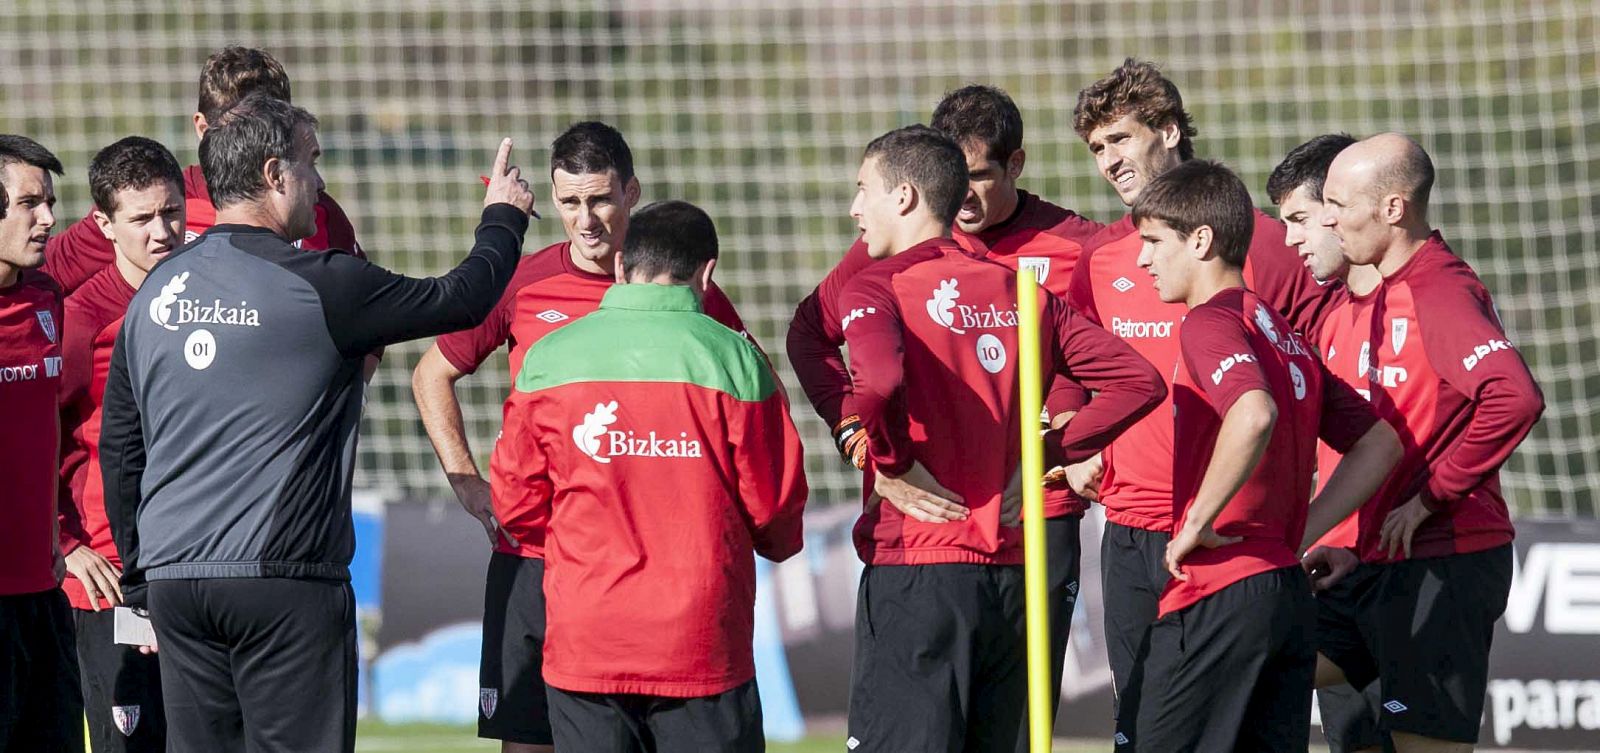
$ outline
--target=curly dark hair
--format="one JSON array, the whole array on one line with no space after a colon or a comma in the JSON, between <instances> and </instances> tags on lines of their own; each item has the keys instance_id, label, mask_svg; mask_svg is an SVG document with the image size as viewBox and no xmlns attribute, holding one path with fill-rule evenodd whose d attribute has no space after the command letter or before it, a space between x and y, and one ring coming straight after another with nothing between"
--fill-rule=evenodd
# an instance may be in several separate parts
<instances>
[{"instance_id":1,"label":"curly dark hair","mask_svg":"<svg viewBox=\"0 0 1600 753\"><path fill-rule=\"evenodd\" d=\"M1080 91L1073 115L1074 130L1086 141L1092 131L1128 115L1133 115L1146 126L1156 130L1175 123L1180 133L1178 148L1180 159L1186 161L1193 158L1192 138L1198 133L1183 105L1181 94L1175 84L1163 75L1155 64L1129 57L1110 74Z\"/></svg>"}]
</instances>

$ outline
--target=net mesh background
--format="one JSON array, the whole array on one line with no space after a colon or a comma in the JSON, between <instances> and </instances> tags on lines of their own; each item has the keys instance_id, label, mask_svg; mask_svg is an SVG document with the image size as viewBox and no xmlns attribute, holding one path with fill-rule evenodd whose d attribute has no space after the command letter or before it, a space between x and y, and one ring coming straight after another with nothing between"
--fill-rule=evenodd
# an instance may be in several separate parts
<instances>
[{"instance_id":1,"label":"net mesh background","mask_svg":"<svg viewBox=\"0 0 1600 753\"><path fill-rule=\"evenodd\" d=\"M998 84L1018 101L1026 121L1024 188L1106 223L1125 211L1070 126L1076 92L1130 55L1158 61L1181 88L1200 133L1196 152L1238 168L1263 205L1265 176L1290 147L1319 132L1401 130L1421 140L1439 166L1431 220L1485 278L1507 328L1546 391L1546 416L1501 473L1506 493L1517 513L1596 517L1600 470L1600 229L1600 53L1600 6L1588 0L1298 0L1017 2L730 0L528 3L404 0L399 2L67 3L20 0L0 27L0 131L30 134L58 152L70 169L59 188L61 228L87 211L86 168L94 150L128 133L158 137L187 164L197 158L191 123L200 64L210 51L229 42L264 47L285 62L296 102L320 116L327 190L348 210L371 259L411 275L442 273L469 248L485 170L501 135L517 138L516 161L543 175L549 141L574 120L597 118L616 124L630 140L646 201L674 197L701 204L717 221L724 257L717 276L787 380L804 437L816 505L856 501L859 478L836 458L826 430L810 411L782 353L791 310L851 244L854 226L847 215L859 152L871 136L927 117L943 92L969 82ZM369 391L357 484L413 497L449 494L410 395L410 372L427 342L391 347ZM503 354L458 385L475 451L486 462L508 387ZM530 250L564 239L545 185L537 188L546 219L528 233Z\"/></svg>"}]
</instances>

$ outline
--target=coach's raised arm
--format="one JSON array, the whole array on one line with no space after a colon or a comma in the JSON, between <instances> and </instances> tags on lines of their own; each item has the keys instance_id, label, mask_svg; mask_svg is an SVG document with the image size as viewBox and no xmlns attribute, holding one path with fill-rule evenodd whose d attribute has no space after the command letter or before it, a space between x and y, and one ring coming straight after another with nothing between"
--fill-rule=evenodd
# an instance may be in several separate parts
<instances>
[{"instance_id":1,"label":"coach's raised arm","mask_svg":"<svg viewBox=\"0 0 1600 753\"><path fill-rule=\"evenodd\" d=\"M477 325L492 310L516 267L534 198L515 167L509 167L510 139L500 144L473 248L464 261L441 278L402 277L348 253L302 251L293 244L315 232L317 198L322 189L315 118L307 111L264 95L250 95L211 125L200 145L201 166L217 212L217 224L155 267L129 307L114 349L104 397L101 452L106 512L124 563L125 600L136 606L147 601L161 651L162 673L188 677L167 694L169 738L181 750L240 750L265 744L291 750L353 750L356 682L354 610L348 568L354 549L349 503L362 401L363 358L376 347ZM233 688L252 710L247 722L217 688Z\"/></svg>"}]
</instances>

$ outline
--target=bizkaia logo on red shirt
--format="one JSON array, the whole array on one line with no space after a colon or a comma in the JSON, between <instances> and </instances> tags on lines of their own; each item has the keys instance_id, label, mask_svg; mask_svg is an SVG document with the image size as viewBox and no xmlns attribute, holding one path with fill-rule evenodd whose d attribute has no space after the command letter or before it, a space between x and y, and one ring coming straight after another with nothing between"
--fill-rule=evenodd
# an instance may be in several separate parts
<instances>
[{"instance_id":1,"label":"bizkaia logo on red shirt","mask_svg":"<svg viewBox=\"0 0 1600 753\"><path fill-rule=\"evenodd\" d=\"M704 458L701 442L689 439L686 432L680 432L677 438L659 436L653 429L641 437L633 431L613 430L609 428L617 422L618 402L614 400L607 403L596 403L592 412L585 414L581 423L572 430L572 437L579 450L596 462L610 464L612 457L625 456L652 458Z\"/></svg>"},{"instance_id":2,"label":"bizkaia logo on red shirt","mask_svg":"<svg viewBox=\"0 0 1600 753\"><path fill-rule=\"evenodd\" d=\"M1000 309L990 303L983 307L962 304L955 302L960 296L957 278L942 281L926 303L926 309L931 319L939 325L957 334L965 334L967 329L987 329L1014 328L1018 325L1016 308Z\"/></svg>"}]
</instances>

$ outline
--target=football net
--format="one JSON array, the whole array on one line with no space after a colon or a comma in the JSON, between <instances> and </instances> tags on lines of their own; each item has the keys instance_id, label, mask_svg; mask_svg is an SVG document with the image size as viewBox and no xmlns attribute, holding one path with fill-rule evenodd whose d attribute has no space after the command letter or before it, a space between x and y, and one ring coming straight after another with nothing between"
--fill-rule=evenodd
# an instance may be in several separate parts
<instances>
[{"instance_id":1,"label":"football net","mask_svg":"<svg viewBox=\"0 0 1600 753\"><path fill-rule=\"evenodd\" d=\"M1419 139L1439 165L1433 221L1484 276L1509 331L1546 391L1548 412L1502 473L1507 496L1519 514L1595 516L1600 476L1600 201L1600 50L1600 7L1588 0L1198 2L1187 0L963 0L654 0L542 3L418 0L365 4L316 0L292 3L53 2L22 0L0 28L0 131L30 134L58 151L70 169L60 188L63 225L87 208L86 166L95 149L132 132L159 138L188 163L197 157L189 121L200 63L209 51L229 42L266 47L290 70L296 101L319 115L328 190L347 208L372 259L410 274L439 274L465 251L483 186L477 181L501 135L517 138L516 160L542 175L551 138L577 119L599 118L620 126L633 147L646 201L675 197L699 203L716 218L724 256L718 278L784 375L805 440L815 505L854 503L859 477L837 461L825 427L814 418L787 364L783 343L792 308L849 246L854 225L847 216L859 151L878 132L927 118L942 92L972 81L1001 85L1020 103L1027 125L1025 188L1095 219L1111 221L1124 211L1069 125L1076 92L1130 55L1159 61L1181 88L1200 131L1196 151L1238 168L1263 205L1265 177L1288 148L1320 132L1401 130ZM410 372L426 342L390 348L369 392L357 483L414 497L449 494L410 397ZM508 387L503 354L458 385L475 450L485 465ZM546 219L528 233L530 250L563 239L545 186L538 187Z\"/></svg>"}]
</instances>

